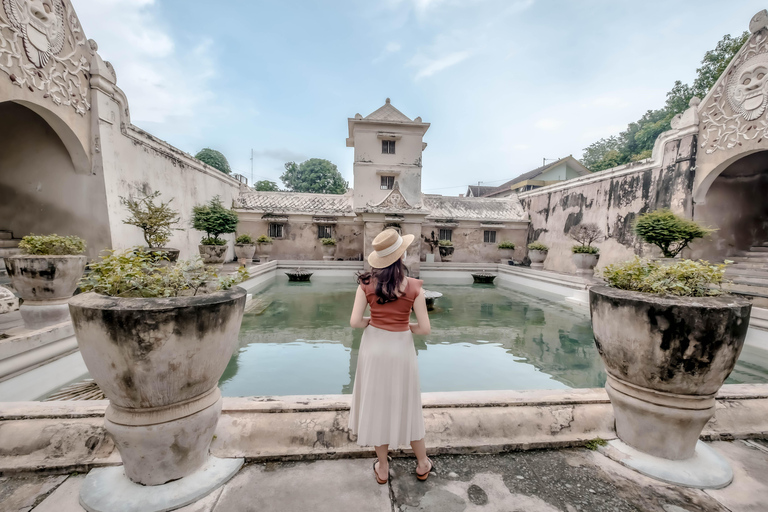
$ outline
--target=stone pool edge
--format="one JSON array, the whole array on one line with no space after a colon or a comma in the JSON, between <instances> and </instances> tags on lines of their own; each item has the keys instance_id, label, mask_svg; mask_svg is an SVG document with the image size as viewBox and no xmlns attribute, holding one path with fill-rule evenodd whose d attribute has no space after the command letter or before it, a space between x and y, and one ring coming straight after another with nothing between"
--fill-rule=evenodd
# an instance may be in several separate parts
<instances>
[{"instance_id":1,"label":"stone pool edge","mask_svg":"<svg viewBox=\"0 0 768 512\"><path fill-rule=\"evenodd\" d=\"M556 391L496 391L424 393L423 398L428 450L435 454L495 453L523 450L580 446L595 438L614 439L613 414L606 392L600 388ZM374 450L357 446L347 428L350 395L302 396L225 398L222 415L211 448L212 454L219 457L244 457L251 461L300 460L370 457ZM119 455L103 426L103 417L108 401L74 401L70 402L0 402L0 475L28 471L59 472L85 471L93 467L120 464ZM715 416L706 426L701 436L703 440L768 439L768 384L725 385L718 396ZM405 454L409 450L399 450L395 455Z\"/></svg>"}]
</instances>

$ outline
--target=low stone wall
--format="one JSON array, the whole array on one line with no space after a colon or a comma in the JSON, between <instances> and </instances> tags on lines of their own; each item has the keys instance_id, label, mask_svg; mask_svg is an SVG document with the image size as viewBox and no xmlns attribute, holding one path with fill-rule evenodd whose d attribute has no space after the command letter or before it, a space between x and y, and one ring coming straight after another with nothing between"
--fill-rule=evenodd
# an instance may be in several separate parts
<instances>
[{"instance_id":1,"label":"low stone wall","mask_svg":"<svg viewBox=\"0 0 768 512\"><path fill-rule=\"evenodd\" d=\"M576 446L598 437L605 439L615 438L612 410L604 389L575 389L560 391L490 391L423 394L427 446L430 453L495 453L507 451ZM250 460L290 460L373 456L372 448L358 446L347 428L350 395L319 395L302 397L269 397L225 398L222 415L210 450L218 457L245 457ZM26 403L0 403L0 475L26 471L70 471L120 463L119 455L103 426L103 417L108 401ZM716 414L703 431L702 438L708 440L754 438L768 438L768 385L725 385L718 396Z\"/></svg>"}]
</instances>

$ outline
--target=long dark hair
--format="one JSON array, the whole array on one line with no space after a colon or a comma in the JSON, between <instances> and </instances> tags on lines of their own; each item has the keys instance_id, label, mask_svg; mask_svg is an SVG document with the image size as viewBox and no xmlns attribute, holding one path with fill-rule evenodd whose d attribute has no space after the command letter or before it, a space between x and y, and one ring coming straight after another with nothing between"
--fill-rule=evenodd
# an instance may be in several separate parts
<instances>
[{"instance_id":1,"label":"long dark hair","mask_svg":"<svg viewBox=\"0 0 768 512\"><path fill-rule=\"evenodd\" d=\"M364 272L357 275L357 280L358 284L369 285L372 279L376 281L376 288L375 292L378 298L378 304L383 304L394 301L398 299L397 293L400 285L409 273L408 269L403 262L402 258L398 258L395 262L387 267L379 269L373 269L368 272Z\"/></svg>"}]
</instances>

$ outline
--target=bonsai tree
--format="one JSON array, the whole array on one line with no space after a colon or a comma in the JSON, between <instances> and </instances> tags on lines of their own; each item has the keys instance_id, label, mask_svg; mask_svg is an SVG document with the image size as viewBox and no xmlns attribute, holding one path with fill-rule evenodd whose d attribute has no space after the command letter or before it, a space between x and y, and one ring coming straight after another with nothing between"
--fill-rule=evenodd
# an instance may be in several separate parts
<instances>
[{"instance_id":1,"label":"bonsai tree","mask_svg":"<svg viewBox=\"0 0 768 512\"><path fill-rule=\"evenodd\" d=\"M499 249L505 250L504 249L510 250L514 250L516 246L513 242L509 241L501 241L497 246L498 250Z\"/></svg>"},{"instance_id":2,"label":"bonsai tree","mask_svg":"<svg viewBox=\"0 0 768 512\"><path fill-rule=\"evenodd\" d=\"M56 234L50 235L30 235L23 237L18 246L24 254L31 255L50 256L79 255L84 253L86 248L86 243L82 238L75 236L60 236Z\"/></svg>"},{"instance_id":3,"label":"bonsai tree","mask_svg":"<svg viewBox=\"0 0 768 512\"><path fill-rule=\"evenodd\" d=\"M122 223L139 227L143 232L143 237L149 248L162 248L170 238L172 230L178 230L175 226L179 223L180 217L177 211L170 207L173 198L166 202L155 203L155 199L159 198L161 192L157 191L152 194L146 195L138 199L120 197L121 204L127 208L130 215Z\"/></svg>"},{"instance_id":4,"label":"bonsai tree","mask_svg":"<svg viewBox=\"0 0 768 512\"><path fill-rule=\"evenodd\" d=\"M636 258L626 262L608 265L602 270L602 274L609 286L624 290L662 295L670 295L688 297L704 297L717 296L723 294L722 284L724 280L724 274L728 261L724 264L711 264L705 261L682 260L671 265L667 265L650 260L644 260Z\"/></svg>"},{"instance_id":5,"label":"bonsai tree","mask_svg":"<svg viewBox=\"0 0 768 512\"><path fill-rule=\"evenodd\" d=\"M675 214L668 209L660 209L639 216L635 224L635 232L641 239L647 243L655 245L660 248L665 258L673 258L683 250L693 240L704 237L715 230L702 227L694 221L683 218Z\"/></svg>"},{"instance_id":6,"label":"bonsai tree","mask_svg":"<svg viewBox=\"0 0 768 512\"><path fill-rule=\"evenodd\" d=\"M423 236L424 241L430 246L430 252L434 253L434 250L439 247L439 242L440 242L435 235L434 231L431 232L431 237L429 238L428 239L426 235Z\"/></svg>"},{"instance_id":7,"label":"bonsai tree","mask_svg":"<svg viewBox=\"0 0 768 512\"><path fill-rule=\"evenodd\" d=\"M579 243L571 248L574 254L597 254L600 250L592 245L603 238L603 232L595 223L587 223L585 224L580 224L571 228L569 232L569 237Z\"/></svg>"},{"instance_id":8,"label":"bonsai tree","mask_svg":"<svg viewBox=\"0 0 768 512\"><path fill-rule=\"evenodd\" d=\"M224 207L219 196L215 196L209 203L193 207L193 228L206 233L206 237L201 240L201 245L226 245L226 241L218 237L223 234L234 233L238 223L238 218L236 213L230 209Z\"/></svg>"},{"instance_id":9,"label":"bonsai tree","mask_svg":"<svg viewBox=\"0 0 768 512\"><path fill-rule=\"evenodd\" d=\"M195 158L205 163L210 166L215 168L226 174L231 174L231 169L227 159L221 152L208 148L204 148L195 155Z\"/></svg>"},{"instance_id":10,"label":"bonsai tree","mask_svg":"<svg viewBox=\"0 0 768 512\"><path fill-rule=\"evenodd\" d=\"M250 234L242 234L237 237L235 241L236 244L247 245L254 244L254 240Z\"/></svg>"},{"instance_id":11,"label":"bonsai tree","mask_svg":"<svg viewBox=\"0 0 768 512\"><path fill-rule=\"evenodd\" d=\"M271 244L273 243L273 239L266 235L261 235L257 238L256 243L260 245L265 244Z\"/></svg>"},{"instance_id":12,"label":"bonsai tree","mask_svg":"<svg viewBox=\"0 0 768 512\"><path fill-rule=\"evenodd\" d=\"M542 243L537 241L534 242L530 243L529 243L527 247L529 250L536 251L540 251L545 252L549 250L549 247Z\"/></svg>"}]
</instances>

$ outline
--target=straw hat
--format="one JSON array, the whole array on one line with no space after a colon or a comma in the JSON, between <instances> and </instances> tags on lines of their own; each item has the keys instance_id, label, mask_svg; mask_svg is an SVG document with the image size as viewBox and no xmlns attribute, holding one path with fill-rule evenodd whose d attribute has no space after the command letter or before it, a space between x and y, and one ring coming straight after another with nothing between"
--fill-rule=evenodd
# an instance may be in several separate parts
<instances>
[{"instance_id":1,"label":"straw hat","mask_svg":"<svg viewBox=\"0 0 768 512\"><path fill-rule=\"evenodd\" d=\"M414 240L415 236L411 234L402 236L395 230L390 228L384 230L374 238L372 245L374 249L368 256L368 261L371 267L380 269L385 268L391 265L401 258L404 253Z\"/></svg>"}]
</instances>

